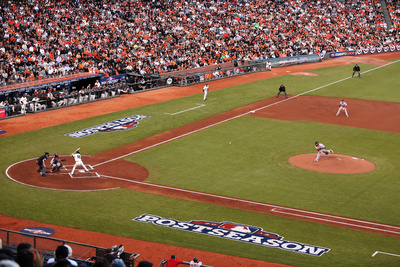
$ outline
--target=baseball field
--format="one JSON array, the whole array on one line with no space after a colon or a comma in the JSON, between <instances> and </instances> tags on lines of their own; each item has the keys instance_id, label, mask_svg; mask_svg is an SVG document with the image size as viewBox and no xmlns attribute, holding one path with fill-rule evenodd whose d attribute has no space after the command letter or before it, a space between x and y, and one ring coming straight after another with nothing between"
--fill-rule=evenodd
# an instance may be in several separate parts
<instances>
[{"instance_id":1,"label":"baseball field","mask_svg":"<svg viewBox=\"0 0 400 267\"><path fill-rule=\"evenodd\" d=\"M373 55L334 59L321 63L286 67L266 72L209 82L208 101L203 101L202 84L179 88L169 88L122 96L118 98L0 121L0 129L7 132L0 139L2 154L0 180L0 228L19 231L21 227L43 225L57 230L54 237L106 247L123 243L127 251L141 254L140 258L157 264L172 253L187 261L196 256L209 266L400 266L400 208L399 179L400 141L400 54L390 52L391 56ZM36 159L47 151L53 156L57 152L65 159L65 170L42 177L37 173ZM79 173L72 177L68 174L74 162L70 155L79 147L91 174ZM313 162L317 152L313 146L317 140L336 153L321 156L320 162ZM342 113L336 117L338 103L343 99L348 103L349 118ZM281 83L286 86L289 98L275 96ZM354 63L361 66L361 78L351 76ZM293 164L293 158L300 158L298 164Z\"/></svg>"}]
</instances>

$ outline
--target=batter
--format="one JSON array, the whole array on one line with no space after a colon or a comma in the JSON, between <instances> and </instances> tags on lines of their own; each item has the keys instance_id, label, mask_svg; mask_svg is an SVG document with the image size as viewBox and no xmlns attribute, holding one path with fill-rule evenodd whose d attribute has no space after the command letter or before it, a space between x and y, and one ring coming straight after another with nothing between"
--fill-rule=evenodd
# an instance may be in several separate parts
<instances>
[{"instance_id":1,"label":"batter","mask_svg":"<svg viewBox=\"0 0 400 267\"><path fill-rule=\"evenodd\" d=\"M75 161L75 163L72 170L70 174L72 177L74 174L74 172L77 166L82 166L88 174L89 172L89 171L84 164L82 160L81 155L79 150L75 151L77 152L71 154L72 158L73 157Z\"/></svg>"}]
</instances>

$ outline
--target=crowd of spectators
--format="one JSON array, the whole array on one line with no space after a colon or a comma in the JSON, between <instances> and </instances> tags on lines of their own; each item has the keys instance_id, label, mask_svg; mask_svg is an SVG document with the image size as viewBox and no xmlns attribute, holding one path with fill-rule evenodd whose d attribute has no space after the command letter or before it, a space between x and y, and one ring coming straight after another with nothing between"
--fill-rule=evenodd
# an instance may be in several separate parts
<instances>
[{"instance_id":1,"label":"crowd of spectators","mask_svg":"<svg viewBox=\"0 0 400 267\"><path fill-rule=\"evenodd\" d=\"M0 6L0 77L3 82L20 82L84 71L109 75L130 72L141 74L163 73L177 70L193 68L236 60L251 60L344 50L364 48L374 46L399 44L399 1L388 0L393 27L387 30L379 0L230 0L197 0L177 1L123 0L119 1L107 0L22 0L20 1L1 1Z\"/></svg>"},{"instance_id":2,"label":"crowd of spectators","mask_svg":"<svg viewBox=\"0 0 400 267\"><path fill-rule=\"evenodd\" d=\"M391 20L392 26L389 30L394 35L398 35L400 27L400 1L394 0L386 0L388 12Z\"/></svg>"}]
</instances>

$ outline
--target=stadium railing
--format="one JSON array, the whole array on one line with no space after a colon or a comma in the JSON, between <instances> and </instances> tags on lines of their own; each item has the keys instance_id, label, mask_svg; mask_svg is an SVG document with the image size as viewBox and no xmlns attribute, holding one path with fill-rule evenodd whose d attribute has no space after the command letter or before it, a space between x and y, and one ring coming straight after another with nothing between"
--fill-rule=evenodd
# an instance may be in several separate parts
<instances>
[{"instance_id":1,"label":"stadium railing","mask_svg":"<svg viewBox=\"0 0 400 267\"><path fill-rule=\"evenodd\" d=\"M42 252L44 262L53 257L54 257L54 252L57 246L67 244L72 247L73 254L70 258L85 266L90 266L94 263L90 260L94 257L101 257L105 255L107 249L102 247L59 239L49 237L30 233L25 233L4 229L0 229L0 238L2 241L3 248L7 248L16 254L16 249L19 243L28 243L32 245L32 247ZM140 254L124 252L119 256L125 263L126 267L134 267L136 259L140 256Z\"/></svg>"}]
</instances>

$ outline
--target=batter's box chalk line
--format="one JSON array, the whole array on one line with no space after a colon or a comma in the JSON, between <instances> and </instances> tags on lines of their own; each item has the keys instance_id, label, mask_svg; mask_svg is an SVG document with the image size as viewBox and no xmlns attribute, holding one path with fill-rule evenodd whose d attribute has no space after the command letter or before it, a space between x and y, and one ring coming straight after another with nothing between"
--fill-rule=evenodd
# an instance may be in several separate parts
<instances>
[{"instance_id":1,"label":"batter's box chalk line","mask_svg":"<svg viewBox=\"0 0 400 267\"><path fill-rule=\"evenodd\" d=\"M75 172L74 175L71 175L71 173L68 173L70 177L74 179L79 178L77 179L82 178L94 178L94 177L98 178L101 176L96 172L91 172L87 173L87 172L83 170L84 171L78 170L80 171ZM81 174L86 174L84 175Z\"/></svg>"},{"instance_id":2,"label":"batter's box chalk line","mask_svg":"<svg viewBox=\"0 0 400 267\"><path fill-rule=\"evenodd\" d=\"M74 165L75 164L71 165L63 165L63 166L67 171L68 169L68 168L65 167L71 167L70 169L72 169L72 168ZM88 167L93 170L94 168L93 169L92 165L85 165Z\"/></svg>"}]
</instances>

